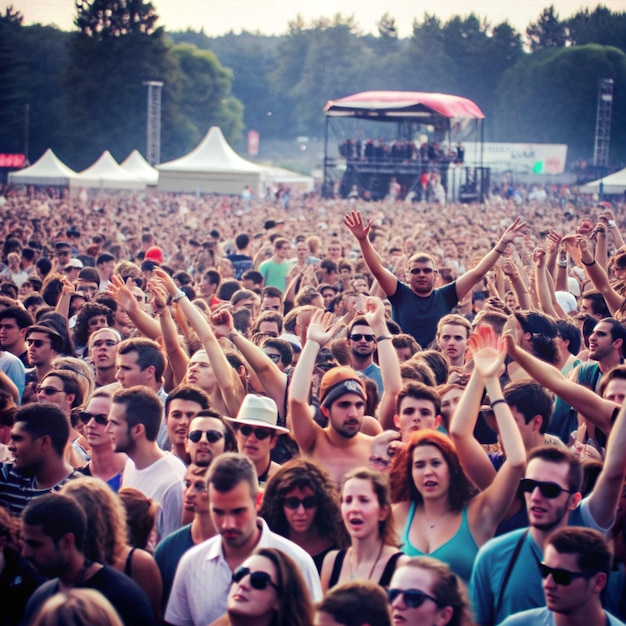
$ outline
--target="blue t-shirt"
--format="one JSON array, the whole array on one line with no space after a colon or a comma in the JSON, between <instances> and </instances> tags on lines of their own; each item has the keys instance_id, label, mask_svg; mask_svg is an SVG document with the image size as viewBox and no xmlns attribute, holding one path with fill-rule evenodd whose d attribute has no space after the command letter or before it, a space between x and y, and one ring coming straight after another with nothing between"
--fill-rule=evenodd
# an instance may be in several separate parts
<instances>
[{"instance_id":1,"label":"blue t-shirt","mask_svg":"<svg viewBox=\"0 0 626 626\"><path fill-rule=\"evenodd\" d=\"M396 292L389 299L392 305L392 317L400 326L403 332L412 335L425 350L435 338L437 325L439 321L444 315L449 314L458 302L456 290L456 281L435 290L427 297L418 296L404 283L398 282Z\"/></svg>"}]
</instances>

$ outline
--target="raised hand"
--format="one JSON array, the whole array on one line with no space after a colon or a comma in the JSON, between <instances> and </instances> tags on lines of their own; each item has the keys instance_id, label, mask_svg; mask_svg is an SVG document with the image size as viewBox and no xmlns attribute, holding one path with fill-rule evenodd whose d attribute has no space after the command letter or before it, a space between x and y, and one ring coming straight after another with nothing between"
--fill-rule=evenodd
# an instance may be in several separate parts
<instances>
[{"instance_id":1,"label":"raised hand","mask_svg":"<svg viewBox=\"0 0 626 626\"><path fill-rule=\"evenodd\" d=\"M355 237L359 240L364 240L368 235L370 231L372 223L371 219L365 226L361 212L360 211L354 210L349 213L344 215L344 222Z\"/></svg>"},{"instance_id":2,"label":"raised hand","mask_svg":"<svg viewBox=\"0 0 626 626\"><path fill-rule=\"evenodd\" d=\"M501 237L496 247L500 250L503 251L508 244L513 242L516 237L526 228L527 224L525 221L522 221L521 217L517 217L513 223L509 225Z\"/></svg>"},{"instance_id":3,"label":"raised hand","mask_svg":"<svg viewBox=\"0 0 626 626\"><path fill-rule=\"evenodd\" d=\"M131 290L134 285L133 279L130 276L125 283L121 276L114 274L111 277L107 290L115 300L119 306L127 312L132 311L138 307L137 301Z\"/></svg>"},{"instance_id":4,"label":"raised hand","mask_svg":"<svg viewBox=\"0 0 626 626\"><path fill-rule=\"evenodd\" d=\"M483 379L493 378L497 377L503 369L506 352L504 348L504 343L497 335L491 326L487 325L480 325L471 335L468 344L473 357L474 365L477 370Z\"/></svg>"},{"instance_id":5,"label":"raised hand","mask_svg":"<svg viewBox=\"0 0 626 626\"><path fill-rule=\"evenodd\" d=\"M318 344L321 348L332 339L335 331L335 327L333 324L334 315L331 313L320 309L314 312L307 330L307 340L312 341Z\"/></svg>"},{"instance_id":6,"label":"raised hand","mask_svg":"<svg viewBox=\"0 0 626 626\"><path fill-rule=\"evenodd\" d=\"M234 329L233 319L230 311L224 309L210 316L210 321L213 328L214 332L217 337L227 337Z\"/></svg>"}]
</instances>

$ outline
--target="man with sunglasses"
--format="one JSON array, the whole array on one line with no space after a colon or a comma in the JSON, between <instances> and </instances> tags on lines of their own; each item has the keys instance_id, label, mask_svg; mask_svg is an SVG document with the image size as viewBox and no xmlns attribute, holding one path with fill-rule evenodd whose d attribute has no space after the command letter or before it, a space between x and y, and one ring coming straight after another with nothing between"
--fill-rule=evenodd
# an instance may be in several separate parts
<instances>
[{"instance_id":1,"label":"man with sunglasses","mask_svg":"<svg viewBox=\"0 0 626 626\"><path fill-rule=\"evenodd\" d=\"M384 390L382 379L381 369L374 361L374 355L377 345L377 338L373 332L367 320L363 316L358 316L352 320L347 329L347 343L349 351L350 361L351 367L356 371L375 382L380 397Z\"/></svg>"},{"instance_id":2,"label":"man with sunglasses","mask_svg":"<svg viewBox=\"0 0 626 626\"><path fill-rule=\"evenodd\" d=\"M210 624L226 613L226 602L234 571L258 548L271 547L281 550L294 560L298 569L302 575L314 602L321 600L322 594L318 574L311 556L294 543L271 531L263 519L257 517L258 479L253 463L243 454L225 453L212 463L208 479L208 496L211 518L218 535L188 550L182 557L177 569L165 615L165 623L174 626L192 626L196 624Z\"/></svg>"},{"instance_id":3,"label":"man with sunglasses","mask_svg":"<svg viewBox=\"0 0 626 626\"><path fill-rule=\"evenodd\" d=\"M38 382L42 380L52 369L52 361L63 352L63 340L60 335L51 328L42 324L37 324L31 326L26 333L25 339L27 347L27 355L28 361L31 366L25 373L25 379L26 389L23 398L23 402L35 400L35 388Z\"/></svg>"},{"instance_id":4,"label":"man with sunglasses","mask_svg":"<svg viewBox=\"0 0 626 626\"><path fill-rule=\"evenodd\" d=\"M626 468L626 456L622 453L626 446L626 411L621 409L608 440L604 465L592 492L583 499L581 494L582 468L579 459L566 449L554 446L541 446L529 451L525 475L519 486L524 496L530 527L511 532L488 541L480 550L475 561L469 588L475 611L477 623L483 626L499 623L510 614L531 608L543 606L544 600L540 577L536 576L536 566L542 561L548 536L554 531L567 526L590 527L605 534L611 527L620 496Z\"/></svg>"},{"instance_id":5,"label":"man with sunglasses","mask_svg":"<svg viewBox=\"0 0 626 626\"><path fill-rule=\"evenodd\" d=\"M514 614L502 622L502 626L576 626L580 624L616 626L625 624L603 609L601 594L606 587L611 569L612 555L607 542L601 534L593 530L581 528L564 528L554 532L547 540L544 559L539 565L546 605L545 607L531 609Z\"/></svg>"},{"instance_id":6,"label":"man with sunglasses","mask_svg":"<svg viewBox=\"0 0 626 626\"><path fill-rule=\"evenodd\" d=\"M186 443L186 450L190 457L191 463L203 467L209 467L216 458L225 452L237 452L237 445L233 429L225 420L221 414L211 409L207 409L199 412L192 420L189 425L189 430Z\"/></svg>"},{"instance_id":7,"label":"man with sunglasses","mask_svg":"<svg viewBox=\"0 0 626 626\"><path fill-rule=\"evenodd\" d=\"M280 465L271 459L271 452L277 444L279 435L289 433L288 429L277 425L278 409L276 403L270 398L253 394L247 394L243 401L236 419L225 417L233 426L239 451L250 459L254 464L260 486L263 487L272 475L279 469Z\"/></svg>"},{"instance_id":8,"label":"man with sunglasses","mask_svg":"<svg viewBox=\"0 0 626 626\"><path fill-rule=\"evenodd\" d=\"M405 333L412 335L420 345L427 346L435 339L438 320L450 312L471 290L476 283L486 274L506 251L507 247L527 224L518 217L505 231L496 244L477 265L466 272L455 281L440 288L435 287L438 274L433 257L425 253L419 253L409 257L406 273L408 283L403 283L386 267L378 253L374 249L368 237L372 226L372 220L366 223L358 210L344 215L344 222L359 243L363 257L372 273L392 304L392 316Z\"/></svg>"}]
</instances>

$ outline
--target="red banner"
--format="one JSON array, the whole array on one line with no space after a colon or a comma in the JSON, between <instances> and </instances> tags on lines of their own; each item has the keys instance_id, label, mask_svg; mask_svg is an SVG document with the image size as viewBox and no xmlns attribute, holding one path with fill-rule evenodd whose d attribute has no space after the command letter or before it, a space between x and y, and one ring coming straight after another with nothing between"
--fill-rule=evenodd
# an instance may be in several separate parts
<instances>
[{"instance_id":1,"label":"red banner","mask_svg":"<svg viewBox=\"0 0 626 626\"><path fill-rule=\"evenodd\" d=\"M26 160L26 154L14 154L0 153L0 167L7 168L21 168L25 166Z\"/></svg>"}]
</instances>

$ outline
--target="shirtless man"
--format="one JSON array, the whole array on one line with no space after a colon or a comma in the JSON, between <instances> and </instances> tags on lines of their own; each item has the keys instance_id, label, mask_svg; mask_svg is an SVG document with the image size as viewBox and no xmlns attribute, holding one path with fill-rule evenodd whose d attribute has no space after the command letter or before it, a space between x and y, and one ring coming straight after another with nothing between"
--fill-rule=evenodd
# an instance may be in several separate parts
<instances>
[{"instance_id":1,"label":"shirtless man","mask_svg":"<svg viewBox=\"0 0 626 626\"><path fill-rule=\"evenodd\" d=\"M289 392L288 409L288 423L303 455L324 466L337 484L341 484L345 473L354 468L367 465L371 454L373 438L360 432L365 412L365 388L357 373L349 367L337 367L328 371L322 379L319 392L322 413L328 420L328 424L324 429L314 421L312 410L308 403L312 376L318 351L333 337L335 328L329 327L333 314L319 310L313 313L307 332L307 340L293 375ZM383 315L374 315L369 321L373 333L380 342L389 339Z\"/></svg>"}]
</instances>

